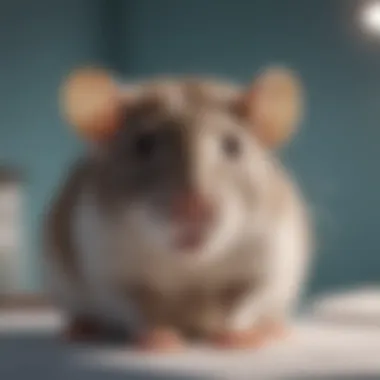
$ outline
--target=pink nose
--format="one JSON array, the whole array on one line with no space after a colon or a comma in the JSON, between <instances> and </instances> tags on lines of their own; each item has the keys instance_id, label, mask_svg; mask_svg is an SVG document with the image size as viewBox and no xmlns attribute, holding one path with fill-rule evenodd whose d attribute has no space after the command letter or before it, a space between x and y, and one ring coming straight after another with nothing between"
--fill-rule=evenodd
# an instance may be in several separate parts
<instances>
[{"instance_id":1,"label":"pink nose","mask_svg":"<svg viewBox=\"0 0 380 380\"><path fill-rule=\"evenodd\" d=\"M185 192L177 195L173 201L172 207L173 216L175 220L179 222L202 223L207 223L211 221L214 215L214 209L211 204L202 196L196 193L192 192Z\"/></svg>"}]
</instances>

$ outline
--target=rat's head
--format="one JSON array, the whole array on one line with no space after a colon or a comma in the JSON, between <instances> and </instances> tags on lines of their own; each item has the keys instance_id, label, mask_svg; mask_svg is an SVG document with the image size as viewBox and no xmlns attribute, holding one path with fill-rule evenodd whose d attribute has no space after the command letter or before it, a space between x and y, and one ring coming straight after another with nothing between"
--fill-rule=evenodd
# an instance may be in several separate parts
<instances>
[{"instance_id":1,"label":"rat's head","mask_svg":"<svg viewBox=\"0 0 380 380\"><path fill-rule=\"evenodd\" d=\"M123 218L146 249L158 254L173 254L177 257L211 258L221 254L241 237L247 225L258 224L265 213L273 180L267 169L271 151L289 139L298 123L301 97L298 81L294 75L283 69L272 69L262 73L247 90L217 81L198 79L161 80L128 87L120 87L104 72L92 70L78 72L69 80L64 94L65 108L70 121L88 139L95 143L96 158L99 162L102 193L106 203L112 205L118 217Z\"/></svg>"}]
</instances>

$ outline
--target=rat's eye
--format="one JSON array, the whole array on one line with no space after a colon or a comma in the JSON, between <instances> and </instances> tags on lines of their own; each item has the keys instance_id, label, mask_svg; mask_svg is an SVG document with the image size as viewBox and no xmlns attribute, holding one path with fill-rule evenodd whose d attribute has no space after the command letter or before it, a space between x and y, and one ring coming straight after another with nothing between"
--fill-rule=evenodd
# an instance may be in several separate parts
<instances>
[{"instance_id":1,"label":"rat's eye","mask_svg":"<svg viewBox=\"0 0 380 380\"><path fill-rule=\"evenodd\" d=\"M157 135L153 133L144 133L137 136L136 137L134 141L133 146L134 152L138 158L143 159L150 159L154 154L157 147L158 139L157 140Z\"/></svg>"},{"instance_id":2,"label":"rat's eye","mask_svg":"<svg viewBox=\"0 0 380 380\"><path fill-rule=\"evenodd\" d=\"M236 136L230 135L226 136L225 136L222 142L222 146L224 153L233 158L237 157L240 153L241 151L241 145L239 140Z\"/></svg>"}]
</instances>

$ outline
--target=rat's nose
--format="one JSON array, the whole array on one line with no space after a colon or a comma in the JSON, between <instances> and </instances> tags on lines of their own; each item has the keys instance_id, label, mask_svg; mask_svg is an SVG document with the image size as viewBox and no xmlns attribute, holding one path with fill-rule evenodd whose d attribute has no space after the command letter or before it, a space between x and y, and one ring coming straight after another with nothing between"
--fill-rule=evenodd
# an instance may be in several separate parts
<instances>
[{"instance_id":1,"label":"rat's nose","mask_svg":"<svg viewBox=\"0 0 380 380\"><path fill-rule=\"evenodd\" d=\"M188 191L178 194L174 199L172 205L172 214L174 219L179 222L202 223L210 223L214 216L214 208L211 202L207 200L204 196L192 191Z\"/></svg>"}]
</instances>

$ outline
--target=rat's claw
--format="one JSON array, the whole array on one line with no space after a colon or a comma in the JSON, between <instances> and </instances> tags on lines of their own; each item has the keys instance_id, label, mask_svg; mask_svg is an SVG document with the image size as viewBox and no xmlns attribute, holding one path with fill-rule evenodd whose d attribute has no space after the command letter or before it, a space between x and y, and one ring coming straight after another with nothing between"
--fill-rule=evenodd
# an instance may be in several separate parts
<instances>
[{"instance_id":1,"label":"rat's claw","mask_svg":"<svg viewBox=\"0 0 380 380\"><path fill-rule=\"evenodd\" d=\"M184 342L180 336L176 331L169 329L159 328L155 328L146 333L139 337L137 344L139 348L145 351L166 352L178 351L182 350L184 346Z\"/></svg>"}]
</instances>

